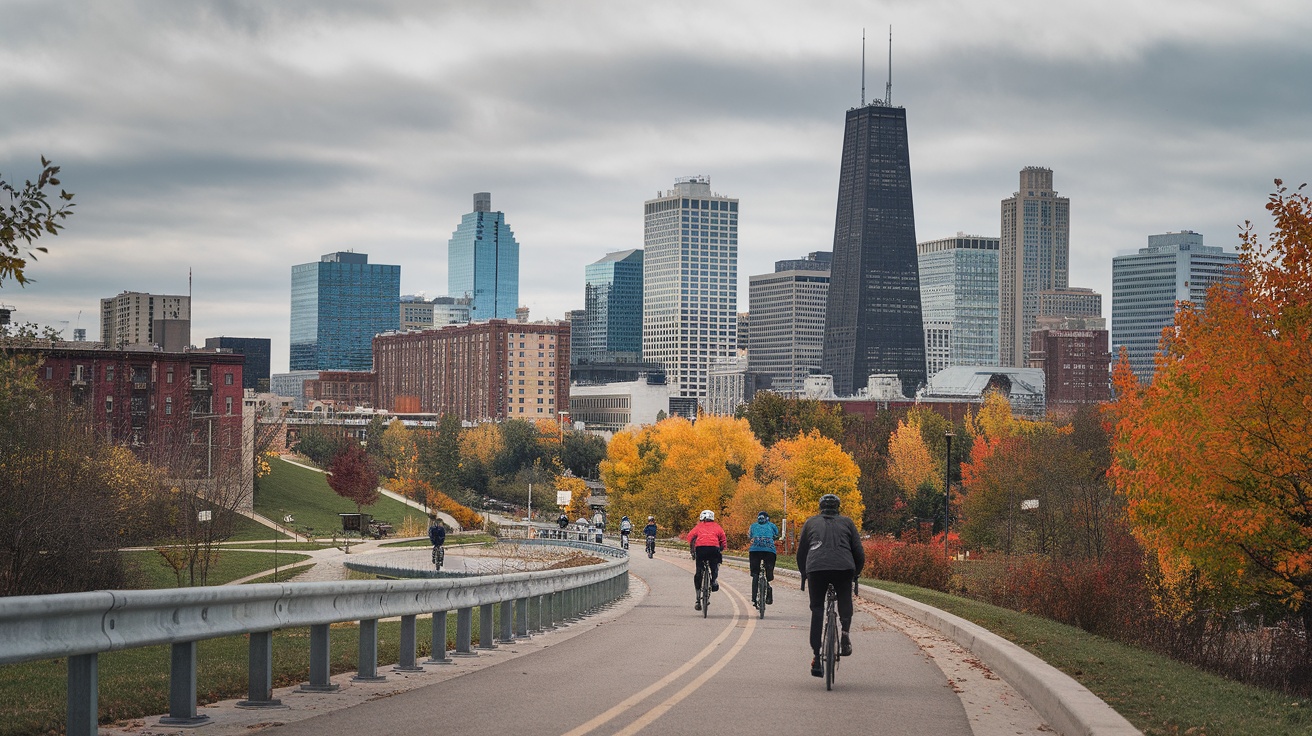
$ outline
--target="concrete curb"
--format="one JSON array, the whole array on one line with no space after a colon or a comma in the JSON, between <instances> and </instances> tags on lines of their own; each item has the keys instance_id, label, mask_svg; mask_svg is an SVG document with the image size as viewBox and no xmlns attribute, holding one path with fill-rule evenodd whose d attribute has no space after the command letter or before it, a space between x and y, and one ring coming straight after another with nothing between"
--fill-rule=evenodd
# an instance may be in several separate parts
<instances>
[{"instance_id":1,"label":"concrete curb","mask_svg":"<svg viewBox=\"0 0 1312 736\"><path fill-rule=\"evenodd\" d=\"M941 633L976 655L992 670L1015 688L1040 714L1053 727L1065 736L1143 736L1141 732L1110 706L1074 679L1015 644L980 626L957 616L893 593L861 584L861 596L905 615ZM796 571L776 567L776 573L801 578Z\"/></svg>"}]
</instances>

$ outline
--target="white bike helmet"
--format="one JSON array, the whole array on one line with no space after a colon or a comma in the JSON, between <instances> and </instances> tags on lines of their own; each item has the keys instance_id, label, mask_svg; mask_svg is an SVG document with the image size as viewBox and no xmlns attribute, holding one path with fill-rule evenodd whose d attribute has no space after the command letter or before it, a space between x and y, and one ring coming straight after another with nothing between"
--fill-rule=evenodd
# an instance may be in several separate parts
<instances>
[{"instance_id":1,"label":"white bike helmet","mask_svg":"<svg viewBox=\"0 0 1312 736\"><path fill-rule=\"evenodd\" d=\"M709 510L704 510L700 513L699 518L700 521L712 521L716 518L714 512L708 509Z\"/></svg>"}]
</instances>

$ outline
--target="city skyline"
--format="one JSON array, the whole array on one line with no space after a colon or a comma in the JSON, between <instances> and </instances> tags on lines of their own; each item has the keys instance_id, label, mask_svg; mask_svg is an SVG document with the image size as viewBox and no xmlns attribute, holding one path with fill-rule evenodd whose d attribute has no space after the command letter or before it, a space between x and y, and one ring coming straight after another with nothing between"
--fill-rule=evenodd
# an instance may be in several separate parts
<instances>
[{"instance_id":1,"label":"city skyline","mask_svg":"<svg viewBox=\"0 0 1312 736\"><path fill-rule=\"evenodd\" d=\"M947 237L958 231L997 236L997 202L1015 190L1015 171L1030 164L1053 169L1071 203L1070 259L1079 285L1110 295L1112 257L1137 251L1149 234L1189 229L1231 253L1241 222L1264 222L1263 206L1276 176L1296 184L1312 178L1312 144L1298 137L1312 119L1312 103L1301 93L1312 59L1302 40L1312 28L1312 8L1286 2L1141 5L1115 2L1057 8L1033 5L842 3L818 9L755 3L745 26L742 6L615 9L599 3L522 4L510 13L470 6L337 8L154 3L53 7L15 1L0 32L7 73L0 81L0 170L7 180L33 178L42 153L63 167L63 186L77 195L78 210L28 273L37 282L0 291L17 319L98 334L95 297L127 291L182 295L194 270L192 336L232 334L272 338L274 372L288 365L286 269L329 252L354 249L403 267L403 293L442 294L447 278L443 246L471 191L494 191L523 243L521 301L537 320L576 310L583 267L611 251L642 247L641 205L659 181L704 172L744 204L737 299L746 304L747 274L768 272L773 261L831 247L841 112L860 104L860 28L871 29L870 79L884 84L883 31L894 25L893 103L907 107L919 240ZM675 128L652 124L672 109L697 124Z\"/></svg>"}]
</instances>

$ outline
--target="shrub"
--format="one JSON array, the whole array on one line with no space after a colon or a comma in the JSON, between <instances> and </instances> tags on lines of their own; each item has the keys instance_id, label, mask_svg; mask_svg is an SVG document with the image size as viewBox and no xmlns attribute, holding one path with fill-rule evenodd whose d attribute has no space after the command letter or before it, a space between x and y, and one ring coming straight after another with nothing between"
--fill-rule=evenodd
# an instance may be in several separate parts
<instances>
[{"instance_id":1,"label":"shrub","mask_svg":"<svg viewBox=\"0 0 1312 736\"><path fill-rule=\"evenodd\" d=\"M943 552L943 547L920 543L906 543L888 538L874 538L863 543L866 555L866 564L862 574L868 577L913 585L946 592L951 576L951 567Z\"/></svg>"}]
</instances>

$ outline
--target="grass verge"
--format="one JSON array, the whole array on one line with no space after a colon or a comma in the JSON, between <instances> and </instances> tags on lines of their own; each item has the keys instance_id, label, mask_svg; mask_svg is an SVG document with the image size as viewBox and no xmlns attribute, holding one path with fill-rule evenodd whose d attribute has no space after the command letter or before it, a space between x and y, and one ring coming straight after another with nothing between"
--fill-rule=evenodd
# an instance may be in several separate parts
<instances>
[{"instance_id":1,"label":"grass verge","mask_svg":"<svg viewBox=\"0 0 1312 736\"><path fill-rule=\"evenodd\" d=\"M169 666L170 650L167 645L102 653L99 658L99 722L104 724L162 714L168 711ZM0 703L4 704L5 717L0 720L0 736L14 736L64 732L66 700L67 664L63 659L0 666ZM221 701L247 695L247 638L238 636L201 641L198 645L198 705ZM294 685L308 680L309 628L291 628L273 632L274 688ZM356 671L358 651L358 627L352 623L331 626L330 660L332 673ZM398 661L399 622L380 622L378 628L379 670ZM431 625L424 621L417 629L419 655L425 659L431 652ZM454 646L455 615L448 616L447 647ZM475 642L479 635L479 618L476 614L473 623Z\"/></svg>"},{"instance_id":2,"label":"grass verge","mask_svg":"<svg viewBox=\"0 0 1312 736\"><path fill-rule=\"evenodd\" d=\"M297 466L280 459L270 460L271 473L257 481L254 503L255 511L268 518L279 519L290 513L295 517L294 525L298 530L309 529L315 536L326 537L341 529L341 520L338 513L356 513L355 504L337 495L329 486L323 473ZM427 519L421 511L385 496L380 496L378 503L363 508L364 512L391 523L399 530L406 516L413 517L420 528L427 529Z\"/></svg>"},{"instance_id":3,"label":"grass verge","mask_svg":"<svg viewBox=\"0 0 1312 736\"><path fill-rule=\"evenodd\" d=\"M885 581L862 580L868 584L932 606L980 625L1024 648L1078 681L1150 736L1187 733L1214 736L1229 734L1304 735L1312 732L1312 703L1296 701L1288 696L1227 680L1151 652L1121 644L1067 625L945 593Z\"/></svg>"},{"instance_id":4,"label":"grass verge","mask_svg":"<svg viewBox=\"0 0 1312 736\"><path fill-rule=\"evenodd\" d=\"M446 546L488 543L496 542L497 538L491 535L476 532L474 533L448 534L446 541ZM379 545L383 547L427 547L431 545L430 540L422 539L386 543Z\"/></svg>"},{"instance_id":5,"label":"grass verge","mask_svg":"<svg viewBox=\"0 0 1312 736\"><path fill-rule=\"evenodd\" d=\"M208 573L206 585L220 585L267 570L273 570L275 553L259 551L237 551L224 549L219 552ZM159 553L154 551L128 551L122 553L129 567L135 569L139 575L140 586L147 589L180 587L178 578ZM288 565L308 559L308 555L292 553L279 553L276 558L279 565ZM185 568L182 572L182 587L188 587L189 573Z\"/></svg>"},{"instance_id":6,"label":"grass verge","mask_svg":"<svg viewBox=\"0 0 1312 736\"><path fill-rule=\"evenodd\" d=\"M315 563L309 563L305 564L297 565L286 567L280 567L275 575L272 571L267 575L248 581L243 584L252 584L282 582L286 582L313 567Z\"/></svg>"}]
</instances>

